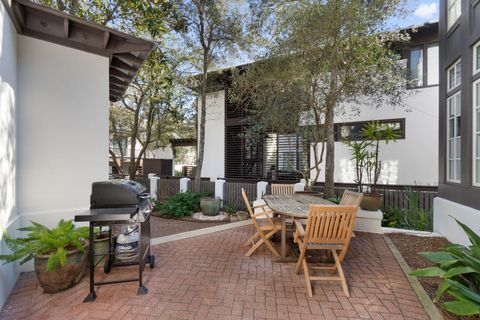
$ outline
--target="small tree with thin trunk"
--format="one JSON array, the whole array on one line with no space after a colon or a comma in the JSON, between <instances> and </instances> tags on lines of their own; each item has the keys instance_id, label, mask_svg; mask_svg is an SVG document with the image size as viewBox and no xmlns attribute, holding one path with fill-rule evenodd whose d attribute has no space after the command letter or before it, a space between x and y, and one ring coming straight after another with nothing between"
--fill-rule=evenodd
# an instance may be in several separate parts
<instances>
[{"instance_id":1,"label":"small tree with thin trunk","mask_svg":"<svg viewBox=\"0 0 480 320\"><path fill-rule=\"evenodd\" d=\"M315 125L322 124L326 149L325 170L325 196L332 196L334 179L334 117L337 112L341 112L346 105L354 106L358 111L366 106L377 107L384 105L397 106L402 105L406 92L405 68L398 61L398 55L391 45L408 40L408 35L397 32L386 31L387 19L403 12L400 0L385 0L363 1L354 0L342 1L338 0L326 1L307 0L303 1L252 0L258 10L259 27L270 41L265 54L258 59L268 60L269 67L263 69L263 74L257 72L254 77L245 72L254 87L256 80L265 83L265 77L276 90L266 92L280 97L286 95L293 108L303 108L307 115L314 117ZM267 107L274 111L276 99L263 99L262 103L270 103ZM276 117L278 121L284 121L282 112L272 112L267 117ZM276 121L259 118L260 123L273 123ZM321 115L322 123L317 123L317 117ZM262 107L258 102L252 105Z\"/></svg>"},{"instance_id":2,"label":"small tree with thin trunk","mask_svg":"<svg viewBox=\"0 0 480 320\"><path fill-rule=\"evenodd\" d=\"M198 140L198 147L195 176L193 190L199 191L204 155L206 110L208 87L208 72L226 60L226 56L234 54L243 48L246 42L244 34L246 22L244 14L236 1L218 0L183 0L178 2L178 10L185 22L186 31L181 34L182 44L179 48L187 58L188 69L195 72L200 72L200 75L188 78L188 86L194 90L198 95L199 102L198 107L198 116L199 120L197 136Z\"/></svg>"}]
</instances>

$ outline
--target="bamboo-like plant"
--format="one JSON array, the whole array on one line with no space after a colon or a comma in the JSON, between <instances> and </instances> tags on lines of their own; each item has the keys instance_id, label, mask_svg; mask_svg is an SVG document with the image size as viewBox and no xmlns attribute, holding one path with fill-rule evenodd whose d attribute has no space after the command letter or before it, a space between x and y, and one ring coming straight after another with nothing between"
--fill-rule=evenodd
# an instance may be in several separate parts
<instances>
[{"instance_id":1,"label":"bamboo-like plant","mask_svg":"<svg viewBox=\"0 0 480 320\"><path fill-rule=\"evenodd\" d=\"M467 246L456 244L448 245L444 251L432 252L421 252L419 254L437 265L436 266L427 268L418 269L412 272L411 275L418 276L439 277L443 279L436 292L435 300L437 300L445 294L447 294L455 299L452 301L448 301L443 304L444 308L455 315L464 316L480 315L480 237L466 225L456 220L469 238L471 245Z\"/></svg>"},{"instance_id":2,"label":"bamboo-like plant","mask_svg":"<svg viewBox=\"0 0 480 320\"><path fill-rule=\"evenodd\" d=\"M32 221L32 226L16 229L28 233L25 238L13 238L6 233L4 235L5 242L7 246L12 252L12 254L4 255L0 255L0 260L6 261L3 264L20 260L20 265L26 262L38 255L48 254L49 258L47 264L47 271L53 271L59 266L63 267L67 260L68 251L77 249L83 252L86 248L84 239L88 238L88 227L75 228L72 220L65 221L62 219L55 228L50 229L41 224Z\"/></svg>"}]
</instances>

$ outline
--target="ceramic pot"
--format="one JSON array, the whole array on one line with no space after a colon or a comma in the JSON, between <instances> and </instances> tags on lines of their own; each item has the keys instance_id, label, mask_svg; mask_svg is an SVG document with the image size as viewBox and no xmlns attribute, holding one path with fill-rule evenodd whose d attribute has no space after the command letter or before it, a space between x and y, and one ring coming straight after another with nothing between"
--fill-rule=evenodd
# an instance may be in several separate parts
<instances>
[{"instance_id":1,"label":"ceramic pot","mask_svg":"<svg viewBox=\"0 0 480 320\"><path fill-rule=\"evenodd\" d=\"M204 215L210 216L214 216L218 215L221 205L221 198L203 197L200 200L200 204L201 210Z\"/></svg>"},{"instance_id":2,"label":"ceramic pot","mask_svg":"<svg viewBox=\"0 0 480 320\"><path fill-rule=\"evenodd\" d=\"M239 211L238 210L237 215L239 221L247 220L249 216L249 214L247 212L243 211Z\"/></svg>"},{"instance_id":3,"label":"ceramic pot","mask_svg":"<svg viewBox=\"0 0 480 320\"><path fill-rule=\"evenodd\" d=\"M369 194L367 193L363 195L363 197L362 201L360 205L361 209L369 211L376 211L380 209L383 205L383 195L379 194Z\"/></svg>"}]
</instances>

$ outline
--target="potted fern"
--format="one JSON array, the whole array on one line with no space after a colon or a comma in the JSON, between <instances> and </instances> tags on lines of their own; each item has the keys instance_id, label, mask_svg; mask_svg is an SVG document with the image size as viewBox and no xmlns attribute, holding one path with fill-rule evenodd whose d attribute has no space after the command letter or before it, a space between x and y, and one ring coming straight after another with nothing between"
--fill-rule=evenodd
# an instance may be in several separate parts
<instances>
[{"instance_id":1,"label":"potted fern","mask_svg":"<svg viewBox=\"0 0 480 320\"><path fill-rule=\"evenodd\" d=\"M86 249L88 245L88 228L75 228L72 220L65 221L62 219L55 228L51 229L33 221L31 226L18 229L19 231L28 232L25 238L18 238L14 239L7 234L4 235L5 243L12 253L8 255L0 255L0 260L6 261L3 264L20 260L20 265L34 258L34 266L38 281L46 293L54 293L72 287L80 281L83 275L87 262L87 258Z\"/></svg>"}]
</instances>

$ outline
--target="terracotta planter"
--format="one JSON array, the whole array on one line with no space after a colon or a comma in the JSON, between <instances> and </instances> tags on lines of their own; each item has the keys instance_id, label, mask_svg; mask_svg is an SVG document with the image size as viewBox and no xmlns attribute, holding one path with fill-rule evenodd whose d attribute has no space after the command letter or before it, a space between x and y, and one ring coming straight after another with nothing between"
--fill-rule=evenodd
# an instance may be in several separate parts
<instances>
[{"instance_id":1,"label":"terracotta planter","mask_svg":"<svg viewBox=\"0 0 480 320\"><path fill-rule=\"evenodd\" d=\"M201 210L204 215L210 216L214 216L218 215L221 205L221 198L203 197L200 200L200 204Z\"/></svg>"},{"instance_id":2,"label":"terracotta planter","mask_svg":"<svg viewBox=\"0 0 480 320\"><path fill-rule=\"evenodd\" d=\"M248 219L249 215L247 212L242 211L238 211L237 214L238 219L239 221L243 221Z\"/></svg>"},{"instance_id":3,"label":"terracotta planter","mask_svg":"<svg viewBox=\"0 0 480 320\"><path fill-rule=\"evenodd\" d=\"M77 249L72 250L67 253L67 260L65 266L59 266L53 271L47 271L47 262L50 255L36 255L34 258L34 266L37 278L41 286L46 293L53 293L70 288L79 282L83 276L87 263L87 253L88 249L86 245L84 253Z\"/></svg>"},{"instance_id":4,"label":"terracotta planter","mask_svg":"<svg viewBox=\"0 0 480 320\"><path fill-rule=\"evenodd\" d=\"M363 199L360 205L361 209L369 211L376 211L380 209L383 205L383 195L377 194L363 194Z\"/></svg>"}]
</instances>

